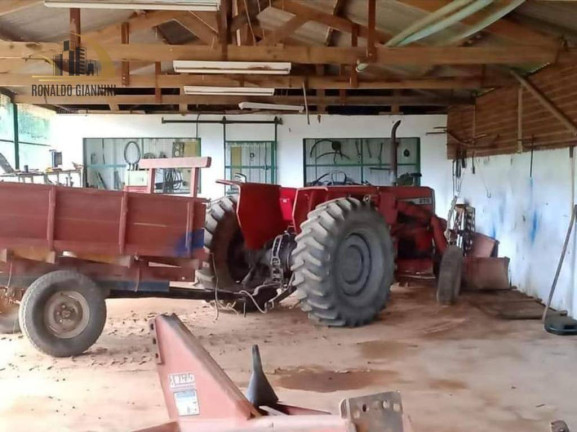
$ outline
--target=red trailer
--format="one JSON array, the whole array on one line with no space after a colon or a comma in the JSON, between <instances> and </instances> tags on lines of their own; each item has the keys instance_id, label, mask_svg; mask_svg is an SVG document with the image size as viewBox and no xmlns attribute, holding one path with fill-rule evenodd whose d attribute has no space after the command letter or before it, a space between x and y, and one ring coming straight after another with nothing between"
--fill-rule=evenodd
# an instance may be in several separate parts
<instances>
[{"instance_id":1,"label":"red trailer","mask_svg":"<svg viewBox=\"0 0 577 432\"><path fill-rule=\"evenodd\" d=\"M214 295L202 290L170 288L170 281L192 282L204 256L204 228L206 201L193 196L174 196L63 187L32 184L0 183L0 332L17 332L20 327L37 349L54 356L68 356L82 353L95 342L101 333L106 319L105 297L143 296L153 291L156 296L162 296L206 299ZM199 168L210 166L210 158L183 158L174 162L174 167L186 166L193 169L192 192ZM155 160L146 160L146 166L155 167ZM164 167L168 160L158 160L159 167Z\"/></svg>"}]
</instances>

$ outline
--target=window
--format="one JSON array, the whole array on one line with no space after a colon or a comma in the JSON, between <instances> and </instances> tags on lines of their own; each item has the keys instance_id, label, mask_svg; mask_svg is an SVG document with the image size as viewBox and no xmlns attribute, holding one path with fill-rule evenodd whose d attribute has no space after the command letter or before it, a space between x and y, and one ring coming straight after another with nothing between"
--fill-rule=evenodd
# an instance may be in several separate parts
<instances>
[{"instance_id":1,"label":"window","mask_svg":"<svg viewBox=\"0 0 577 432\"><path fill-rule=\"evenodd\" d=\"M8 96L0 94L0 152L12 167L23 169L26 165L30 169L44 170L51 165L50 147L51 137L51 124L54 112L43 108L24 104L14 105ZM15 142L16 136L14 132L16 124L18 125L17 143Z\"/></svg>"},{"instance_id":2,"label":"window","mask_svg":"<svg viewBox=\"0 0 577 432\"><path fill-rule=\"evenodd\" d=\"M276 142L272 141L227 141L225 144L225 178L229 180L238 180L250 182L275 184L276 180Z\"/></svg>"},{"instance_id":3,"label":"window","mask_svg":"<svg viewBox=\"0 0 577 432\"><path fill-rule=\"evenodd\" d=\"M109 190L122 190L127 183L133 186L144 186L148 180L146 176L139 175L133 176L127 172L138 172L137 167L128 166L142 158L163 158L201 156L201 143L199 138L86 138L84 142L85 186ZM190 194L191 169L182 169L176 170L157 170L155 192L177 194Z\"/></svg>"},{"instance_id":4,"label":"window","mask_svg":"<svg viewBox=\"0 0 577 432\"><path fill-rule=\"evenodd\" d=\"M31 169L37 169L44 170L51 165L50 145L51 133L51 122L54 112L43 108L30 105L18 105L19 152L20 156L20 168L27 166Z\"/></svg>"},{"instance_id":5,"label":"window","mask_svg":"<svg viewBox=\"0 0 577 432\"><path fill-rule=\"evenodd\" d=\"M391 138L316 138L318 139L304 139L304 173L305 185L332 184L369 184L383 186L391 185ZM418 185L420 176L420 138L397 138L399 145L397 151L398 173L397 185Z\"/></svg>"},{"instance_id":6,"label":"window","mask_svg":"<svg viewBox=\"0 0 577 432\"><path fill-rule=\"evenodd\" d=\"M15 165L15 157L14 134L14 108L9 97L2 94L0 94L0 151L13 168Z\"/></svg>"}]
</instances>

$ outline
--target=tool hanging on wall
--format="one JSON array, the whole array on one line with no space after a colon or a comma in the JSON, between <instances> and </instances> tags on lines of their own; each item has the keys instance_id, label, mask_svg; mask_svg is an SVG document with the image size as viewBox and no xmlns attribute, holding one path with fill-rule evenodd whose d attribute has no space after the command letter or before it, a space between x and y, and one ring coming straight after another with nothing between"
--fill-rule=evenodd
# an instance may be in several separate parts
<instances>
[{"instance_id":1,"label":"tool hanging on wall","mask_svg":"<svg viewBox=\"0 0 577 432\"><path fill-rule=\"evenodd\" d=\"M316 147L320 144L324 142L330 142L332 151L322 153L322 154L315 156L315 161L325 156L329 155L333 155L333 161L336 165L336 159L339 155L341 159L345 159L350 160L349 156L343 153L342 147L342 143L340 141L325 139L321 139L323 140L316 141L309 151L309 157L311 158L313 157L313 153Z\"/></svg>"},{"instance_id":2,"label":"tool hanging on wall","mask_svg":"<svg viewBox=\"0 0 577 432\"><path fill-rule=\"evenodd\" d=\"M128 141L124 148L124 159L127 165L129 170L138 170L138 164L141 160L142 154L140 147L136 141ZM136 149L136 151L131 154L131 149Z\"/></svg>"}]
</instances>

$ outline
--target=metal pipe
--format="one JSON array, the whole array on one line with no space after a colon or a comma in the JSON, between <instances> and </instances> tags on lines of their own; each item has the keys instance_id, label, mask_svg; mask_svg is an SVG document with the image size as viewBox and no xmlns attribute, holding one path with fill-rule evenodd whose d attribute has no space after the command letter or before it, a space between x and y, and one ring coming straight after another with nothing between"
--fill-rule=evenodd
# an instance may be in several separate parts
<instances>
[{"instance_id":1,"label":"metal pipe","mask_svg":"<svg viewBox=\"0 0 577 432\"><path fill-rule=\"evenodd\" d=\"M403 46L431 36L465 19L481 10L495 1L493 0L477 0L476 2L439 21L434 24L414 33L397 44L397 46Z\"/></svg>"},{"instance_id":2,"label":"metal pipe","mask_svg":"<svg viewBox=\"0 0 577 432\"><path fill-rule=\"evenodd\" d=\"M563 246L561 254L556 271L549 295L544 312L543 313L542 320L545 320L552 301L553 296L554 294L566 253L574 224L577 211L577 206L573 206L572 211L571 218Z\"/></svg>"},{"instance_id":3,"label":"metal pipe","mask_svg":"<svg viewBox=\"0 0 577 432\"><path fill-rule=\"evenodd\" d=\"M391 179L391 184L395 186L398 178L398 157L397 153L398 147L396 132L402 121L398 120L394 125L392 129L391 136L391 164L392 168L391 173L392 178Z\"/></svg>"},{"instance_id":4,"label":"metal pipe","mask_svg":"<svg viewBox=\"0 0 577 432\"><path fill-rule=\"evenodd\" d=\"M472 3L474 0L456 0L452 2L419 20L411 25L401 32L389 40L386 44L386 46L396 46L406 38L428 26L434 24L437 20L466 6Z\"/></svg>"},{"instance_id":5,"label":"metal pipe","mask_svg":"<svg viewBox=\"0 0 577 432\"><path fill-rule=\"evenodd\" d=\"M518 7L526 1L524 0L514 0L510 3L506 4L464 31L444 42L449 45L456 43L461 40L465 39L493 24L500 19Z\"/></svg>"},{"instance_id":6,"label":"metal pipe","mask_svg":"<svg viewBox=\"0 0 577 432\"><path fill-rule=\"evenodd\" d=\"M11 105L13 109L13 127L14 149L14 155L15 169L18 170L20 169L20 151L19 128L19 116L18 105L11 101Z\"/></svg>"}]
</instances>

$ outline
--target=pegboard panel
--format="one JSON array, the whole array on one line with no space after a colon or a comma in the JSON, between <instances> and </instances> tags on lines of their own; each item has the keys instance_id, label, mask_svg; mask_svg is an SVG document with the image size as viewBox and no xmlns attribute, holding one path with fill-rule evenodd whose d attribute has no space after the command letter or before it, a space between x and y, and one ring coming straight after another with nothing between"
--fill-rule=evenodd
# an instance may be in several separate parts
<instances>
[{"instance_id":1,"label":"pegboard panel","mask_svg":"<svg viewBox=\"0 0 577 432\"><path fill-rule=\"evenodd\" d=\"M361 184L365 183L385 186L391 184L391 138L321 138L321 139L304 139L304 169L305 185L313 185L325 182L341 183L350 182ZM397 151L398 175L420 173L420 138L397 138L399 145Z\"/></svg>"}]
</instances>

